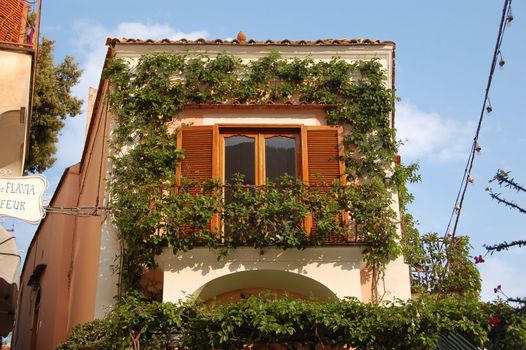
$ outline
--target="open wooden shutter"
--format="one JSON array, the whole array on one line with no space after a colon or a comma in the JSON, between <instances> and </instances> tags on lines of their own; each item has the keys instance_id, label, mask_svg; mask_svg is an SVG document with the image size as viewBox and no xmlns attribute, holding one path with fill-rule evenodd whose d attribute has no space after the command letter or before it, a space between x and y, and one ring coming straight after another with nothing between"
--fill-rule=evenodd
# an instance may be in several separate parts
<instances>
[{"instance_id":1,"label":"open wooden shutter","mask_svg":"<svg viewBox=\"0 0 526 350\"><path fill-rule=\"evenodd\" d=\"M218 151L217 147L218 137L218 130L217 126L184 126L179 129L177 142L178 148L184 151L184 157L179 168L177 170L177 176L180 182L185 179L191 180L197 182L196 186L188 188L189 193L195 195L203 191L201 186L206 180L218 178ZM214 215L211 222L211 228L213 231L217 230L219 220L217 214Z\"/></svg>"},{"instance_id":2,"label":"open wooden shutter","mask_svg":"<svg viewBox=\"0 0 526 350\"><path fill-rule=\"evenodd\" d=\"M330 187L335 180L345 181L344 170L344 163L341 157L343 154L343 132L341 127L325 126L317 126L313 127L304 127L303 133L303 149L306 150L303 159L305 163L304 168L307 172L304 176L310 186L322 193L329 192L331 188ZM316 235L316 225L315 221L311 219L307 224L307 231L312 235ZM338 235L327 237L327 241L331 243L340 243L344 238Z\"/></svg>"},{"instance_id":3,"label":"open wooden shutter","mask_svg":"<svg viewBox=\"0 0 526 350\"><path fill-rule=\"evenodd\" d=\"M201 181L208 179L217 178L216 169L216 150L215 143L218 141L216 136L217 132L215 126L187 126L181 128L178 135L178 147L184 151L184 158L181 163L179 175L184 178Z\"/></svg>"},{"instance_id":4,"label":"open wooden shutter","mask_svg":"<svg viewBox=\"0 0 526 350\"><path fill-rule=\"evenodd\" d=\"M307 157L308 181L310 185L331 185L335 179L341 180L344 172L343 163L340 159L342 143L341 138L342 131L340 127L320 126L316 127L306 127L307 145Z\"/></svg>"}]
</instances>

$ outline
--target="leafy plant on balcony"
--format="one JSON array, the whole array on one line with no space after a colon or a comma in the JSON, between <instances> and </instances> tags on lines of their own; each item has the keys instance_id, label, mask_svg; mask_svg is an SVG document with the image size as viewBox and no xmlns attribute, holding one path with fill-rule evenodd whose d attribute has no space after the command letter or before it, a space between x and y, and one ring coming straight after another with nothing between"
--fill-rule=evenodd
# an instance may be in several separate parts
<instances>
[{"instance_id":1,"label":"leafy plant on balcony","mask_svg":"<svg viewBox=\"0 0 526 350\"><path fill-rule=\"evenodd\" d=\"M306 185L300 180L287 176L280 178L278 182L260 186L247 186L240 175L232 183L222 184L216 181L197 182L184 179L174 187L153 187L142 196L134 191L122 191L113 198L124 206L115 209L116 222L121 231L121 236L125 242L131 242L127 256L141 257L141 264L124 256L129 280L140 277L140 269L145 266L150 267L155 265L154 256L160 253L163 247L171 249L174 253L187 251L197 246L204 246L218 250L220 257L240 246L250 246L260 249L275 246L284 249L292 248L303 249L312 245L360 243L367 240L364 229L351 235L352 227L343 217L359 216L361 202L352 199L360 196L354 187L337 183L322 190ZM138 186L145 176L139 176L130 180L134 186ZM308 224L314 222L316 230L309 230ZM149 162L144 158L144 168L149 167ZM367 227L368 217L361 221ZM137 147L131 153L141 152ZM116 170L115 176L119 176L121 170ZM228 201L223 193L230 195Z\"/></svg>"},{"instance_id":2,"label":"leafy plant on balcony","mask_svg":"<svg viewBox=\"0 0 526 350\"><path fill-rule=\"evenodd\" d=\"M283 177L279 182L257 187L243 185L243 176L238 176L225 190L230 194L231 198L220 211L226 232L225 237L226 246L234 248L239 245L250 245L256 248L262 248L268 246L278 246L286 249L290 247L305 248L309 243L305 226L305 220L309 213L310 201L308 196L309 192L302 182L290 177Z\"/></svg>"}]
</instances>

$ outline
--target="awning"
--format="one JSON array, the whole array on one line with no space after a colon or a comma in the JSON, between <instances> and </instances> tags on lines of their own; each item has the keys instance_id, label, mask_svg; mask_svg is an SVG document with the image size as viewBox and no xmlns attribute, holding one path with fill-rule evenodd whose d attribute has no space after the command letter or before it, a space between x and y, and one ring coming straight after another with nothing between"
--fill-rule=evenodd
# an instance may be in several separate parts
<instances>
[{"instance_id":1,"label":"awning","mask_svg":"<svg viewBox=\"0 0 526 350\"><path fill-rule=\"evenodd\" d=\"M21 258L18 251L14 237L10 234L0 225L0 335L6 337L12 331L17 303L17 298L20 273L20 264Z\"/></svg>"}]
</instances>

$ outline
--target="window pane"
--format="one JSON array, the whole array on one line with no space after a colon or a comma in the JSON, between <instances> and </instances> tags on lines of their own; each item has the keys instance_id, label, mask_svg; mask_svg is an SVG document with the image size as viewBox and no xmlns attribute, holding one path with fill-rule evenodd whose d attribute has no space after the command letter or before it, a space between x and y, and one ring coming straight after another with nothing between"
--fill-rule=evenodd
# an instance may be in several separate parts
<instances>
[{"instance_id":1,"label":"window pane","mask_svg":"<svg viewBox=\"0 0 526 350\"><path fill-rule=\"evenodd\" d=\"M245 184L255 185L255 139L250 137L242 136L233 136L231 137L225 138L225 179L230 182L235 174L239 173L245 175Z\"/></svg>"},{"instance_id":2,"label":"window pane","mask_svg":"<svg viewBox=\"0 0 526 350\"><path fill-rule=\"evenodd\" d=\"M270 181L275 181L280 177L286 174L295 177L296 173L295 140L296 139L282 136L276 136L265 139L265 156L266 178Z\"/></svg>"}]
</instances>

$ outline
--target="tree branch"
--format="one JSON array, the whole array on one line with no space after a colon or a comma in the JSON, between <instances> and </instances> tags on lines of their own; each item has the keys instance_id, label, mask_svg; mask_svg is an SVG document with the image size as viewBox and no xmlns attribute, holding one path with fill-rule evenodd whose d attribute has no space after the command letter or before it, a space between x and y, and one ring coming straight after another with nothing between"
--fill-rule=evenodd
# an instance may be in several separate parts
<instances>
[{"instance_id":1,"label":"tree branch","mask_svg":"<svg viewBox=\"0 0 526 350\"><path fill-rule=\"evenodd\" d=\"M491 189L489 189L491 198L496 200L500 203L517 210L524 214L526 214L526 209L525 209L521 207L517 204L513 202L500 197L501 194L492 192Z\"/></svg>"},{"instance_id":2,"label":"tree branch","mask_svg":"<svg viewBox=\"0 0 526 350\"><path fill-rule=\"evenodd\" d=\"M516 240L518 241L507 242L505 241L501 243L489 246L485 245L482 246L485 248L492 255L495 251L499 252L503 250L507 250L512 247L518 246L519 247L526 246L526 240Z\"/></svg>"},{"instance_id":3,"label":"tree branch","mask_svg":"<svg viewBox=\"0 0 526 350\"><path fill-rule=\"evenodd\" d=\"M489 182L497 181L497 183L501 186L504 184L505 187L509 187L514 189L518 191L526 192L526 189L516 182L514 178L509 179L509 173L511 172L507 172L501 169L499 169L496 174Z\"/></svg>"}]
</instances>

